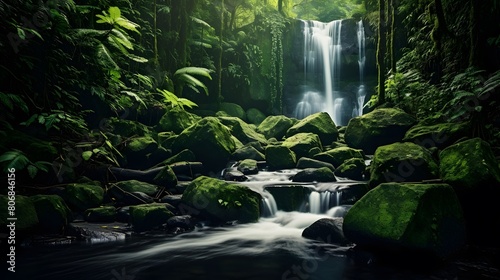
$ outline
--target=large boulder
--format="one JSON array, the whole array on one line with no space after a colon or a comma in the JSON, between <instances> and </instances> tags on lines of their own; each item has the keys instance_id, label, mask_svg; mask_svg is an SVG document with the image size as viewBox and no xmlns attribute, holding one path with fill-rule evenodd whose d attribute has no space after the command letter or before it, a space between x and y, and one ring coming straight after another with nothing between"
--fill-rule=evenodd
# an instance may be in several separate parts
<instances>
[{"instance_id":1,"label":"large boulder","mask_svg":"<svg viewBox=\"0 0 500 280\"><path fill-rule=\"evenodd\" d=\"M52 233L62 233L65 228L72 220L72 214L70 210L64 201L60 196L56 195L36 195L29 198L33 203L35 207L40 225L41 230L45 232Z\"/></svg>"},{"instance_id":2,"label":"large boulder","mask_svg":"<svg viewBox=\"0 0 500 280\"><path fill-rule=\"evenodd\" d=\"M346 245L348 242L344 235L342 227L343 227L343 218L322 218L304 229L302 233L302 237L314 240L325 243L341 245Z\"/></svg>"},{"instance_id":3,"label":"large boulder","mask_svg":"<svg viewBox=\"0 0 500 280\"><path fill-rule=\"evenodd\" d=\"M345 141L349 146L354 148L363 149L366 154L373 154L377 147L401 141L410 127L412 127L416 122L415 118L408 114L398 109L383 108L381 109L377 109L369 113L359 117L354 118L350 120L345 133Z\"/></svg>"},{"instance_id":4,"label":"large boulder","mask_svg":"<svg viewBox=\"0 0 500 280\"><path fill-rule=\"evenodd\" d=\"M248 145L238 149L232 154L232 158L236 160L252 159L255 160L260 161L264 161L265 157L263 153L262 153L254 147L252 146L248 146Z\"/></svg>"},{"instance_id":5,"label":"large boulder","mask_svg":"<svg viewBox=\"0 0 500 280\"><path fill-rule=\"evenodd\" d=\"M28 231L33 229L38 226L39 222L37 215L36 209L31 199L25 196L17 195L0 195L0 206L2 210L0 212L0 222L1 232L7 231L11 236L13 231L14 234ZM9 221L8 218L18 218L15 222L15 229L6 227L14 221ZM14 208L9 209L9 206ZM13 202L15 205L13 206Z\"/></svg>"},{"instance_id":6,"label":"large boulder","mask_svg":"<svg viewBox=\"0 0 500 280\"><path fill-rule=\"evenodd\" d=\"M84 219L88 222L95 223L99 223L114 222L116 219L117 212L114 206L103 206L105 207L91 208L86 210L84 214Z\"/></svg>"},{"instance_id":7,"label":"large boulder","mask_svg":"<svg viewBox=\"0 0 500 280\"><path fill-rule=\"evenodd\" d=\"M154 229L167 223L168 219L174 216L172 212L168 210L166 204L146 204L142 205L132 206L129 209L131 223L135 231L139 232Z\"/></svg>"},{"instance_id":8,"label":"large boulder","mask_svg":"<svg viewBox=\"0 0 500 280\"><path fill-rule=\"evenodd\" d=\"M337 138L339 133L338 132L335 124L328 113L324 112L317 112L319 113L312 114L301 120L290 128L286 133L286 137L290 137L298 133L313 133L318 135L323 145L327 145L338 139Z\"/></svg>"},{"instance_id":9,"label":"large boulder","mask_svg":"<svg viewBox=\"0 0 500 280\"><path fill-rule=\"evenodd\" d=\"M266 161L268 165L269 169L273 170L284 169L290 169L295 167L297 162L295 153L288 148L283 146L275 146L271 145L266 147L265 154Z\"/></svg>"},{"instance_id":10,"label":"large boulder","mask_svg":"<svg viewBox=\"0 0 500 280\"><path fill-rule=\"evenodd\" d=\"M374 187L383 182L419 182L424 180L437 179L439 173L438 166L428 150L416 144L406 142L404 143L396 143L379 147L376 151L370 167L370 185Z\"/></svg>"},{"instance_id":11,"label":"large boulder","mask_svg":"<svg viewBox=\"0 0 500 280\"><path fill-rule=\"evenodd\" d=\"M387 253L420 253L439 260L446 259L458 251L465 244L465 226L460 205L455 193L449 185L443 184L414 184L384 183L372 190L354 204L345 217L343 227L344 233L347 239L359 245Z\"/></svg>"},{"instance_id":12,"label":"large boulder","mask_svg":"<svg viewBox=\"0 0 500 280\"><path fill-rule=\"evenodd\" d=\"M430 148L437 147L438 149L442 149L454 143L458 140L464 137L468 134L468 125L464 123L441 123L433 125L418 124L409 129L406 133L402 141L409 142L413 142L424 147L428 149Z\"/></svg>"},{"instance_id":13,"label":"large boulder","mask_svg":"<svg viewBox=\"0 0 500 280\"><path fill-rule=\"evenodd\" d=\"M251 108L247 110L246 115L249 123L256 125L258 125L262 123L262 122L266 117L267 116L258 109L254 108Z\"/></svg>"},{"instance_id":14,"label":"large boulder","mask_svg":"<svg viewBox=\"0 0 500 280\"><path fill-rule=\"evenodd\" d=\"M297 168L300 169L311 168L315 168L326 167L333 171L335 171L335 169L333 165L327 162L317 160L305 157L303 157L299 159L297 163Z\"/></svg>"},{"instance_id":15,"label":"large boulder","mask_svg":"<svg viewBox=\"0 0 500 280\"><path fill-rule=\"evenodd\" d=\"M235 151L236 146L229 129L225 126L215 117L207 117L186 129L176 138L172 144L172 149L175 153L187 148L191 150L196 156L199 161L203 162L204 166L213 170L217 170L224 167L231 155Z\"/></svg>"},{"instance_id":16,"label":"large boulder","mask_svg":"<svg viewBox=\"0 0 500 280\"><path fill-rule=\"evenodd\" d=\"M265 119L262 122L258 127L257 131L261 133L268 139L273 138L278 139L282 139L285 135L288 129L292 127L297 121L297 120L289 118L283 115L276 116L269 116Z\"/></svg>"},{"instance_id":17,"label":"large boulder","mask_svg":"<svg viewBox=\"0 0 500 280\"><path fill-rule=\"evenodd\" d=\"M355 158L362 159L364 158L362 150L345 147L339 147L314 155L314 159L330 163L334 166L337 167L349 159Z\"/></svg>"},{"instance_id":18,"label":"large boulder","mask_svg":"<svg viewBox=\"0 0 500 280\"><path fill-rule=\"evenodd\" d=\"M229 116L234 117L240 118L242 120L246 120L246 113L244 109L239 105L234 103L224 102L220 104L220 109L229 115Z\"/></svg>"},{"instance_id":19,"label":"large boulder","mask_svg":"<svg viewBox=\"0 0 500 280\"><path fill-rule=\"evenodd\" d=\"M498 218L500 215L500 210L497 205L500 194L500 170L497 162L489 144L479 138L476 138L460 142L445 149L440 153L440 170L442 179L447 183L453 186L459 198L463 208L467 224L467 228L468 238L471 243L490 246L500 246L500 242L498 238L500 234L500 222Z\"/></svg>"},{"instance_id":20,"label":"large boulder","mask_svg":"<svg viewBox=\"0 0 500 280\"><path fill-rule=\"evenodd\" d=\"M196 157L194 153L190 150L188 149L184 149L178 153L168 158L164 161L163 160L163 164L171 164L181 162L194 162L196 161Z\"/></svg>"},{"instance_id":21,"label":"large boulder","mask_svg":"<svg viewBox=\"0 0 500 280\"><path fill-rule=\"evenodd\" d=\"M321 167L319 168L307 168L298 172L293 178L292 181L295 182L335 182L336 180L334 173L330 168L326 167Z\"/></svg>"},{"instance_id":22,"label":"large boulder","mask_svg":"<svg viewBox=\"0 0 500 280\"><path fill-rule=\"evenodd\" d=\"M112 184L108 189L108 194L115 198L118 197L124 193L128 192L129 193L137 192L141 192L153 197L158 193L159 187L155 185L149 183L143 182L136 180L129 180L127 181L122 181Z\"/></svg>"},{"instance_id":23,"label":"large boulder","mask_svg":"<svg viewBox=\"0 0 500 280\"><path fill-rule=\"evenodd\" d=\"M256 160L250 159L244 159L246 160L242 160L238 165L237 170L241 172L246 175L257 174L259 171L258 165Z\"/></svg>"},{"instance_id":24,"label":"large boulder","mask_svg":"<svg viewBox=\"0 0 500 280\"><path fill-rule=\"evenodd\" d=\"M65 189L64 195L63 197L70 207L76 211L84 211L89 208L93 208L97 207L101 205L103 201L104 191L102 187L98 185L87 183L75 183L73 184L69 184Z\"/></svg>"},{"instance_id":25,"label":"large boulder","mask_svg":"<svg viewBox=\"0 0 500 280\"><path fill-rule=\"evenodd\" d=\"M162 117L157 125L156 124L155 130L159 132L172 132L178 134L182 132L185 129L197 122L202 118L194 114L188 112L181 107L175 106L177 107L170 108Z\"/></svg>"},{"instance_id":26,"label":"large boulder","mask_svg":"<svg viewBox=\"0 0 500 280\"><path fill-rule=\"evenodd\" d=\"M131 168L144 169L150 167L148 161L148 154L155 152L157 150L158 146L157 142L153 138L148 136L142 137L135 137L130 139L126 144L125 148L123 152L127 159L127 167Z\"/></svg>"},{"instance_id":27,"label":"large boulder","mask_svg":"<svg viewBox=\"0 0 500 280\"><path fill-rule=\"evenodd\" d=\"M265 136L255 131L254 127L246 123L239 118L233 117L219 117L221 123L227 126L230 130L232 135L233 135L244 144L256 141L263 144L267 144L267 140Z\"/></svg>"},{"instance_id":28,"label":"large boulder","mask_svg":"<svg viewBox=\"0 0 500 280\"><path fill-rule=\"evenodd\" d=\"M334 172L336 176L341 177L342 177L354 180L362 180L366 169L366 166L364 160L359 158L353 158L346 161L339 166Z\"/></svg>"},{"instance_id":29,"label":"large boulder","mask_svg":"<svg viewBox=\"0 0 500 280\"><path fill-rule=\"evenodd\" d=\"M318 148L321 150L323 149L322 144L317 134L311 133L299 133L290 137L285 139L285 140L282 144L282 146L286 147L293 151L296 155L299 160L302 157L313 157L311 150L314 148Z\"/></svg>"},{"instance_id":30,"label":"large boulder","mask_svg":"<svg viewBox=\"0 0 500 280\"><path fill-rule=\"evenodd\" d=\"M113 134L122 136L128 138L134 136L146 136L151 134L150 128L145 125L141 123L136 121L128 120L117 118L111 118L104 123L105 129Z\"/></svg>"},{"instance_id":31,"label":"large boulder","mask_svg":"<svg viewBox=\"0 0 500 280\"><path fill-rule=\"evenodd\" d=\"M201 217L217 222L221 222L238 221L243 223L250 222L256 222L260 216L260 195L245 186L230 183L220 180L204 176L201 176L191 182L183 193L182 201L195 208L192 212L197 212Z\"/></svg>"}]
</instances>

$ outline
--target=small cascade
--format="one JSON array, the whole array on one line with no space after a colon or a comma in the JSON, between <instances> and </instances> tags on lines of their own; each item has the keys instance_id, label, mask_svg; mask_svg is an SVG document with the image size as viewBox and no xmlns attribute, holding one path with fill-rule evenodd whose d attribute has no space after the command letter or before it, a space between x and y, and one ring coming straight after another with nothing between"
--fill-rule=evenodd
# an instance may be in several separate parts
<instances>
[{"instance_id":1,"label":"small cascade","mask_svg":"<svg viewBox=\"0 0 500 280\"><path fill-rule=\"evenodd\" d=\"M343 121L342 123L342 107L344 100L344 98L336 98L333 107L333 116L332 114L330 115L332 118L335 124L340 125L342 125Z\"/></svg>"},{"instance_id":2,"label":"small cascade","mask_svg":"<svg viewBox=\"0 0 500 280\"><path fill-rule=\"evenodd\" d=\"M277 204L273 196L269 192L265 191L261 194L263 195L262 205L263 213L263 217L273 217L275 216L277 211L278 211L277 206Z\"/></svg>"},{"instance_id":3,"label":"small cascade","mask_svg":"<svg viewBox=\"0 0 500 280\"><path fill-rule=\"evenodd\" d=\"M365 100L366 94L364 82L364 73L366 60L365 49L365 35L363 22L364 21L360 20L357 25L357 29L358 51L358 56L359 74L360 84L358 88L358 91L356 95L358 104L357 105L357 116L361 116L363 113L363 108Z\"/></svg>"},{"instance_id":4,"label":"small cascade","mask_svg":"<svg viewBox=\"0 0 500 280\"><path fill-rule=\"evenodd\" d=\"M328 210L335 206L340 205L341 197L341 191L337 191L333 192L327 191L322 192L312 191L310 195L308 200L309 204L309 212L316 214L322 214L327 213Z\"/></svg>"},{"instance_id":5,"label":"small cascade","mask_svg":"<svg viewBox=\"0 0 500 280\"><path fill-rule=\"evenodd\" d=\"M302 119L314 113L318 112L322 110L323 102L321 95L317 92L311 91L307 91L303 96L302 100L298 103L294 112L294 117L300 119Z\"/></svg>"}]
</instances>

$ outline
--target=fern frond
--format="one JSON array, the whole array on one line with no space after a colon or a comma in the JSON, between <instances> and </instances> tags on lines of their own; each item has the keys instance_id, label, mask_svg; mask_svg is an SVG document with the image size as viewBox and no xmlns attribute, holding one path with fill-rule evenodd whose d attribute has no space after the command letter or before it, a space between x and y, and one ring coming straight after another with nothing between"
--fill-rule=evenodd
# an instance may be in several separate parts
<instances>
[{"instance_id":1,"label":"fern frond","mask_svg":"<svg viewBox=\"0 0 500 280\"><path fill-rule=\"evenodd\" d=\"M177 79L181 81L188 86L192 88L198 93L200 92L196 89L196 87L200 87L201 88L205 91L206 95L208 95L208 88L200 81L194 77L188 74L184 73L176 76Z\"/></svg>"},{"instance_id":2,"label":"fern frond","mask_svg":"<svg viewBox=\"0 0 500 280\"><path fill-rule=\"evenodd\" d=\"M185 68L178 69L174 74L174 76L184 74L194 75L203 76L211 80L212 78L210 74L212 71L209 69L201 67L183 67Z\"/></svg>"},{"instance_id":3,"label":"fern frond","mask_svg":"<svg viewBox=\"0 0 500 280\"><path fill-rule=\"evenodd\" d=\"M119 70L120 69L112 57L112 56L109 50L101 43L98 47L97 50L97 57L99 58L99 62L106 66L112 66L109 68L112 68L116 70Z\"/></svg>"},{"instance_id":4,"label":"fern frond","mask_svg":"<svg viewBox=\"0 0 500 280\"><path fill-rule=\"evenodd\" d=\"M6 162L6 164L4 168L4 172L5 171L11 168L15 168L16 170L20 170L25 168L30 162L30 161L22 151L15 149L6 152L0 156L0 163Z\"/></svg>"}]
</instances>

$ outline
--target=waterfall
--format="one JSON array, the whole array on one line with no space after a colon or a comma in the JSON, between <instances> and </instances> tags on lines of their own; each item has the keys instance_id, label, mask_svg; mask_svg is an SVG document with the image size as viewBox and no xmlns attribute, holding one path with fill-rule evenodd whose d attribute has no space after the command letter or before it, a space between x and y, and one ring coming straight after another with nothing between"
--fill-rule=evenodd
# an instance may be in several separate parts
<instances>
[{"instance_id":1,"label":"waterfall","mask_svg":"<svg viewBox=\"0 0 500 280\"><path fill-rule=\"evenodd\" d=\"M340 191L331 192L329 191L318 192L316 191L312 191L309 196L308 203L309 201L309 212L315 214L323 214L328 212L332 207L340 205L342 192Z\"/></svg>"},{"instance_id":2,"label":"waterfall","mask_svg":"<svg viewBox=\"0 0 500 280\"><path fill-rule=\"evenodd\" d=\"M298 119L302 119L310 115L320 111L322 110L322 101L323 103L321 96L318 92L311 91L307 91L303 96L302 100L298 103L294 112L294 117Z\"/></svg>"},{"instance_id":3,"label":"waterfall","mask_svg":"<svg viewBox=\"0 0 500 280\"><path fill-rule=\"evenodd\" d=\"M263 195L262 204L263 213L263 217L271 217L275 216L276 212L278 211L277 206L277 204L272 194L266 191L265 191L261 194Z\"/></svg>"},{"instance_id":4,"label":"waterfall","mask_svg":"<svg viewBox=\"0 0 500 280\"><path fill-rule=\"evenodd\" d=\"M361 116L363 113L363 108L365 100L366 94L364 82L364 72L366 60L365 51L365 37L363 21L361 19L357 24L357 30L358 52L358 56L359 74L360 84L358 88L357 96L358 108L357 116Z\"/></svg>"},{"instance_id":5,"label":"waterfall","mask_svg":"<svg viewBox=\"0 0 500 280\"><path fill-rule=\"evenodd\" d=\"M321 110L328 112L336 124L340 124L336 110L340 110L335 107L336 92L338 89L338 85L340 78L341 65L340 56L342 48L341 41L341 35L342 21L338 20L326 23L310 20L308 21L303 21L304 49L304 78L306 81L317 76L321 77L321 83L323 86L323 95L324 103Z\"/></svg>"}]
</instances>

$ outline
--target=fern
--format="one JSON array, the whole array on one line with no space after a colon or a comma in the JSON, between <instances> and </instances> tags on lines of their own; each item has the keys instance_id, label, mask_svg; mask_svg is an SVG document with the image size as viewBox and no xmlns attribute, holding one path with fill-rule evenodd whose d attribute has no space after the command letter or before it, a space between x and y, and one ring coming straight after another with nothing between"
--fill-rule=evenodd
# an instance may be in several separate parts
<instances>
[{"instance_id":1,"label":"fern","mask_svg":"<svg viewBox=\"0 0 500 280\"><path fill-rule=\"evenodd\" d=\"M205 84L192 75L202 76L207 78L211 80L212 78L210 74L212 72L209 69L200 67L185 67L177 70L174 74L174 81L182 85L186 85L191 88L196 92L199 93L198 87L202 88L207 96L208 94L208 89Z\"/></svg>"}]
</instances>

